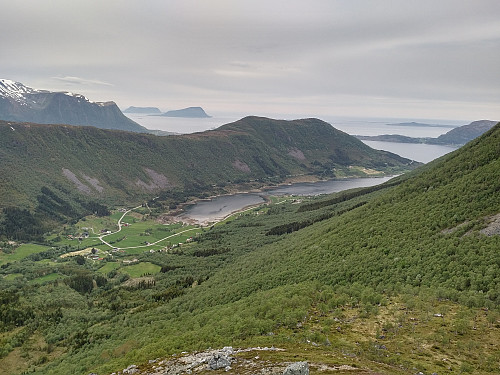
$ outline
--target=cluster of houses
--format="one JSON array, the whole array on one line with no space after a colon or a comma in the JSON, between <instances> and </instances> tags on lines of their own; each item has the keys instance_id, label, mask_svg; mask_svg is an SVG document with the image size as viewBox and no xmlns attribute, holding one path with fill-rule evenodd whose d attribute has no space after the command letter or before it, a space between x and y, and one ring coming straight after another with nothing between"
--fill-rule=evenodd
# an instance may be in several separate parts
<instances>
[{"instance_id":1,"label":"cluster of houses","mask_svg":"<svg viewBox=\"0 0 500 375\"><path fill-rule=\"evenodd\" d=\"M89 237L89 233L86 231L79 235L69 235L66 237L70 240L78 239L79 241L83 241L85 239Z\"/></svg>"}]
</instances>

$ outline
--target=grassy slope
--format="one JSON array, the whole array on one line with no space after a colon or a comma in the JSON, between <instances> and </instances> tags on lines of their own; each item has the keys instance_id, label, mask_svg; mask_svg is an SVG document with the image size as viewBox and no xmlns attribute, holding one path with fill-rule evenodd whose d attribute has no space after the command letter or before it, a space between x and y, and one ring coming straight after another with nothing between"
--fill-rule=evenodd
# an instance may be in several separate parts
<instances>
[{"instance_id":1,"label":"grassy slope","mask_svg":"<svg viewBox=\"0 0 500 375\"><path fill-rule=\"evenodd\" d=\"M500 240L498 236L488 237L479 234L478 229L484 226L484 218L500 212L500 127L478 140L427 167L388 192L371 201L366 205L337 218L330 219L286 238L276 246L259 250L249 255L244 264L237 264L226 273L239 276L232 281L235 293L240 293L249 285L264 285L268 288L282 284L284 279L298 281L317 279L331 285L359 282L382 288L389 288L397 283L418 286L441 287L467 291L482 298L486 296L496 304L500 303L498 285L498 273ZM442 230L455 227L465 224L453 233L443 234ZM216 284L228 277L221 274L220 279L213 277L210 281Z\"/></svg>"}]
</instances>

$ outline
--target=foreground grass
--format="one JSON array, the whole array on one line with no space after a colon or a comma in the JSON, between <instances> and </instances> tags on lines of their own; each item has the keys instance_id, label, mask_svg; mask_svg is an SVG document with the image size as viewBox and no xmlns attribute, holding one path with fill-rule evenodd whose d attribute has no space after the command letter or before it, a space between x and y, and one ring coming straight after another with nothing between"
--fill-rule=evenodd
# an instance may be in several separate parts
<instances>
[{"instance_id":1,"label":"foreground grass","mask_svg":"<svg viewBox=\"0 0 500 375\"><path fill-rule=\"evenodd\" d=\"M241 302L227 305L223 310L233 310L239 318L221 318L218 324L209 318L206 325L193 330L196 325L195 321L201 322L203 317L194 315L184 316L184 339L189 350L206 350L210 345L205 341L211 330L213 347L232 346L239 348L275 346L285 351L250 352L239 356L250 359L259 356L261 361L267 361L266 367L279 362L308 361L313 372L342 374L347 373L376 373L391 374L426 373L450 374L463 373L486 374L497 373L500 365L500 351L497 344L500 339L500 320L497 312L480 309L473 309L448 301L441 301L421 295L384 296L380 304L350 302L338 305L345 296L316 291L313 303L297 323L279 324L272 327L267 331L264 323L252 323L241 309ZM98 373L109 373L124 368L133 363L141 366L144 371L148 370L147 360L180 352L174 348L181 337L157 338L154 342L139 349L141 339L136 335L136 340L123 342L130 352L117 361L111 359L121 350L108 351L110 363L98 369ZM263 294L253 302L261 302L261 308L255 308L247 315L265 313L266 297L273 299L275 292ZM162 324L157 327L168 332ZM268 314L280 314L275 311L268 311Z\"/></svg>"}]
</instances>

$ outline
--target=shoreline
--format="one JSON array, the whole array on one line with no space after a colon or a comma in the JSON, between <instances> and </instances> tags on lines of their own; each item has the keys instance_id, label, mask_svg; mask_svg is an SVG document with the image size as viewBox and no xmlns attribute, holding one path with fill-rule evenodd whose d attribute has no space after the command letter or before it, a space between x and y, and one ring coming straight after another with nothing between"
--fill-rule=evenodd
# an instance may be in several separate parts
<instances>
[{"instance_id":1,"label":"shoreline","mask_svg":"<svg viewBox=\"0 0 500 375\"><path fill-rule=\"evenodd\" d=\"M365 176L351 176L339 178L323 179L313 177L315 176L306 175L302 178L294 179L296 178L288 179L278 184L268 185L259 188L240 190L235 190L232 192L210 196L205 198L197 198L181 204L173 211L169 211L161 215L158 220L164 224L177 222L181 222L185 224L205 226L211 226L225 220L231 216L252 209L261 205L270 203L270 195L266 194L266 191L301 183L313 183L332 181L341 181L351 179L370 178L368 179L389 178L393 178L399 175L390 174L392 175L376 176L371 177ZM263 202L247 205L228 214L222 217L218 217L214 220L200 220L188 217L183 217L186 207L192 206L202 202L209 202L218 198L238 195L239 194L255 194L262 198ZM295 194L279 194L285 196L292 196Z\"/></svg>"}]
</instances>

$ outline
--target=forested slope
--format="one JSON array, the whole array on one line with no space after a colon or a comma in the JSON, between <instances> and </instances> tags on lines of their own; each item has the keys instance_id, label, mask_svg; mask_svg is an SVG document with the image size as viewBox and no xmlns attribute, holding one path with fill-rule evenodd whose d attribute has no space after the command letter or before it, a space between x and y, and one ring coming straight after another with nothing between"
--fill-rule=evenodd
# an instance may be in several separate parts
<instances>
[{"instance_id":1,"label":"forested slope","mask_svg":"<svg viewBox=\"0 0 500 375\"><path fill-rule=\"evenodd\" d=\"M286 348L285 353L273 355L281 360L305 359L322 363L347 364L362 373L497 373L500 359L497 343L500 338L499 308L500 304L500 239L497 226L492 224L500 209L500 126L496 127L462 148L384 186L342 193L305 202L263 206L239 218L208 229L193 243L171 252L138 255L140 260L156 264L166 271L153 276L154 282L131 287L120 272L97 273L94 263L77 266L74 260L39 264L28 260L3 267L2 273L32 272L58 273L66 278L36 286L2 279L4 287L2 314L10 317L16 311L24 311L24 315L4 326L3 340L13 347L21 342L30 347L28 337L47 346L44 362L32 364L34 372L49 374L80 373L111 373L134 363L147 365L149 360L188 350L203 350L209 347L271 345ZM88 289L79 289L77 282L87 281ZM15 356L6 350L3 355Z\"/></svg>"}]
</instances>

